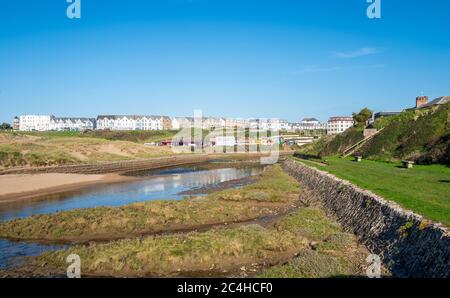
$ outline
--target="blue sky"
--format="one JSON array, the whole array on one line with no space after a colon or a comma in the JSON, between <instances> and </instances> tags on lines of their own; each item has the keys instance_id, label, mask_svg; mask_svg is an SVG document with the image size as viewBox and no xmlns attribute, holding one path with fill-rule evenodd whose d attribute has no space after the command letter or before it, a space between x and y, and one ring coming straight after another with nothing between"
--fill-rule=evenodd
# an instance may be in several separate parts
<instances>
[{"instance_id":1,"label":"blue sky","mask_svg":"<svg viewBox=\"0 0 450 298\"><path fill-rule=\"evenodd\" d=\"M28 113L64 116L95 116L99 114L160 114L172 116L191 116L194 109L202 109L206 115L234 117L274 117L295 121L311 116L324 120L333 115L347 115L366 106L376 111L396 111L413 105L415 97L422 93L433 98L450 94L450 1L382 0L382 19L372 21L366 17L366 0L129 0L81 0L82 17L79 21L66 18L66 0L35 0L11 1L1 0L0 5L0 121L10 122L15 115Z\"/></svg>"}]
</instances>

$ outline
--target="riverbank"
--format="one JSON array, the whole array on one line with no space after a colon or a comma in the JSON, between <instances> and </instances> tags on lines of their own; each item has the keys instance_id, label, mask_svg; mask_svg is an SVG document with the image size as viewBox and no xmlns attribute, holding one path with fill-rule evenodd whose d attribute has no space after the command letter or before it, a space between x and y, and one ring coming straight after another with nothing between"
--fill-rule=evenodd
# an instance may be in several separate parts
<instances>
[{"instance_id":1,"label":"riverbank","mask_svg":"<svg viewBox=\"0 0 450 298\"><path fill-rule=\"evenodd\" d=\"M137 203L120 207L103 207L79 209L51 214L36 215L26 218L0 223L0 237L16 240L53 241L74 243L134 237L144 235L183 230L191 230L223 224L229 224L246 221L266 216L273 216L286 213L295 203L299 196L299 191L297 182L282 171L277 164L263 172L259 181L239 189L228 189L213 193L203 197L189 197L179 201L162 200Z\"/></svg>"},{"instance_id":2,"label":"riverbank","mask_svg":"<svg viewBox=\"0 0 450 298\"><path fill-rule=\"evenodd\" d=\"M66 257L71 254L78 254L82 261L82 277L257 277L307 277L312 278L355 276L365 276L365 259L369 252L365 247L358 244L354 236L344 232L338 224L326 217L320 209L313 207L302 207L268 224L245 224L233 227L214 228L207 231L195 231L170 235L162 235L100 243L92 243L88 245L79 245L63 250L46 253L40 256L28 258L22 267L4 271L0 270L0 277L25 277L64 276L67 268Z\"/></svg>"},{"instance_id":3,"label":"riverbank","mask_svg":"<svg viewBox=\"0 0 450 298\"><path fill-rule=\"evenodd\" d=\"M250 161L250 160L259 162L260 158L270 156L266 153L213 153L209 154L203 153L197 154L187 154L171 155L146 159L116 161L112 162L102 162L85 164L54 166L30 167L17 167L0 169L0 175L23 174L54 173L96 174L119 173L129 171L147 170L154 169L212 161L217 160L234 161L232 160L241 161L243 160ZM288 156L293 155L294 151L281 151L277 154L279 159L283 159Z\"/></svg>"},{"instance_id":4,"label":"riverbank","mask_svg":"<svg viewBox=\"0 0 450 298\"><path fill-rule=\"evenodd\" d=\"M221 161L229 163L232 166L242 166L244 161L246 166L249 162L258 162L261 154L195 154L190 155L174 156L134 161L111 162L105 163L87 165L65 166L25 168L16 168L0 171L0 204L17 202L29 200L38 200L44 196L61 194L66 192L82 190L94 186L131 181L140 178L122 174L128 171L148 171L165 168L203 163L210 161L220 161L210 166L211 167L219 165ZM290 153L283 152L282 158Z\"/></svg>"},{"instance_id":5,"label":"riverbank","mask_svg":"<svg viewBox=\"0 0 450 298\"><path fill-rule=\"evenodd\" d=\"M71 253L78 254L82 260L82 277L216 277L220 276L233 277L257 276L270 277L322 277L365 276L365 259L369 253L365 246L359 244L355 236L345 232L337 222L330 218L317 206L308 204L312 194L281 169L280 164L266 167L255 183L236 189L229 189L213 192L201 197L190 197L177 201L158 201L137 203L120 207L87 208L17 219L0 224L0 237L24 241L43 242L47 244L69 243L68 248L23 259L20 266L0 271L0 277L21 277L64 276L67 266L65 259Z\"/></svg>"}]
</instances>

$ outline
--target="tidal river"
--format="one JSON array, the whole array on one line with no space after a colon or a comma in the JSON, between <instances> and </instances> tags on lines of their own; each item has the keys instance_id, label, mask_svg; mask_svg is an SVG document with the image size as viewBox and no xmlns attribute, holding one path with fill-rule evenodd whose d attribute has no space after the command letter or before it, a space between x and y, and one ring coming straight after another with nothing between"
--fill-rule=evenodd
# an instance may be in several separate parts
<instances>
[{"instance_id":1,"label":"tidal river","mask_svg":"<svg viewBox=\"0 0 450 298\"><path fill-rule=\"evenodd\" d=\"M18 218L24 218L38 214L46 214L81 208L91 208L101 206L119 206L137 202L156 200L179 200L184 196L180 193L206 186L213 186L224 182L257 175L263 171L261 166L251 166L243 168L224 167L206 170L201 165L152 171L130 172L126 175L140 177L135 181L92 187L82 191L72 192L45 197L37 201L33 201L0 205L0 221L6 221ZM38 255L46 251L65 247L60 245L48 245L25 242L13 242L0 238L0 268L10 267L19 264L21 257Z\"/></svg>"}]
</instances>

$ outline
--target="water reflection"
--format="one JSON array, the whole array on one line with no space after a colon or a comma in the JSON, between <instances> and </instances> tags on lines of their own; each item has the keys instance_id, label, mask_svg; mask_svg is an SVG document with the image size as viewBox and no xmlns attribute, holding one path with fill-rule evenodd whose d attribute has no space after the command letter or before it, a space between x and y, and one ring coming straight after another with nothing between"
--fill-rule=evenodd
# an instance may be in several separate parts
<instances>
[{"instance_id":1,"label":"water reflection","mask_svg":"<svg viewBox=\"0 0 450 298\"><path fill-rule=\"evenodd\" d=\"M23 257L36 256L48 251L56 250L65 248L67 246L61 245L43 245L35 243L21 242L12 242L4 239L0 239L0 269L11 269L21 265L23 261Z\"/></svg>"},{"instance_id":2,"label":"water reflection","mask_svg":"<svg viewBox=\"0 0 450 298\"><path fill-rule=\"evenodd\" d=\"M158 171L142 171L138 173L128 173L128 175L137 175L143 177L138 181L98 186L82 191L53 195L47 195L39 201L33 201L11 204L3 204L0 208L0 221L26 217L37 214L45 214L80 208L89 208L101 206L118 206L136 202L161 199L174 200L182 198L178 193L200 187L206 186L259 174L263 171L261 167L237 168L225 168L209 170L205 170L198 167L190 167L188 168L175 168ZM24 257L39 255L47 251L61 249L65 247L60 245L48 245L26 242L16 242L0 239L0 269L10 268L20 265Z\"/></svg>"},{"instance_id":3,"label":"water reflection","mask_svg":"<svg viewBox=\"0 0 450 298\"><path fill-rule=\"evenodd\" d=\"M227 181L243 178L261 173L262 169L259 167L253 167L249 168L227 168L208 170L202 170L191 168L182 171L175 169L166 170L171 173L160 171L156 173L159 176L151 176L137 181L107 185L98 186L77 192L70 192L58 195L46 196L42 200L9 204L5 204L0 207L0 221L4 221L13 219L26 217L37 214L45 214L80 208L91 208L101 206L119 206L131 203L158 199L175 200L182 198L178 193L195 188L216 184Z\"/></svg>"}]
</instances>

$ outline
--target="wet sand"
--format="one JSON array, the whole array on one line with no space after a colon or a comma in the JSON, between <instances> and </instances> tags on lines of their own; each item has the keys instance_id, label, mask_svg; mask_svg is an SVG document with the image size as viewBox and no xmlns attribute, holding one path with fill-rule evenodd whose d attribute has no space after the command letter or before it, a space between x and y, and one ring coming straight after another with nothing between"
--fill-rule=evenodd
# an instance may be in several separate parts
<instances>
[{"instance_id":1,"label":"wet sand","mask_svg":"<svg viewBox=\"0 0 450 298\"><path fill-rule=\"evenodd\" d=\"M77 190L94 185L112 183L135 180L135 178L122 176L118 174L107 174L97 175L50 173L44 173L40 174L17 174L0 176L0 204L4 203L8 203L37 198L45 195Z\"/></svg>"}]
</instances>

